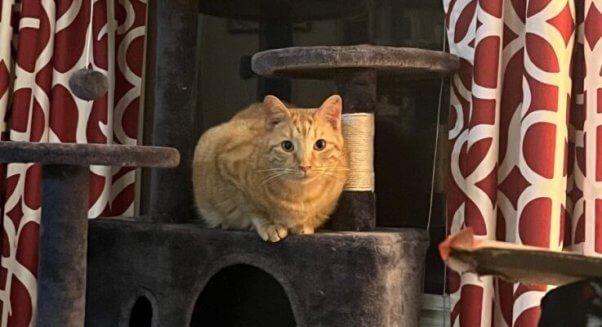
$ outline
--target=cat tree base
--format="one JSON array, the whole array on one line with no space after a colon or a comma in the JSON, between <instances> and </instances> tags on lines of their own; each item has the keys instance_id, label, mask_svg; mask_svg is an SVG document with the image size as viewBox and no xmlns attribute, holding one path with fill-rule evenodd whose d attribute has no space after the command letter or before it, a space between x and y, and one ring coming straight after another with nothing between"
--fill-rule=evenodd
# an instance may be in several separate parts
<instances>
[{"instance_id":1,"label":"cat tree base","mask_svg":"<svg viewBox=\"0 0 602 327\"><path fill-rule=\"evenodd\" d=\"M86 326L120 326L128 323L134 302L141 296L147 297L152 306L153 326L191 326L191 319L202 309L195 305L206 285L221 269L238 265L254 266L265 272L281 285L289 300L296 326L417 326L420 306L421 282L425 252L428 245L428 235L425 231L410 229L394 229L369 232L327 232L303 236L293 235L278 243L264 243L255 232L206 229L196 224L157 224L120 220L99 219L90 222L88 262L88 283L86 305Z\"/></svg>"}]
</instances>

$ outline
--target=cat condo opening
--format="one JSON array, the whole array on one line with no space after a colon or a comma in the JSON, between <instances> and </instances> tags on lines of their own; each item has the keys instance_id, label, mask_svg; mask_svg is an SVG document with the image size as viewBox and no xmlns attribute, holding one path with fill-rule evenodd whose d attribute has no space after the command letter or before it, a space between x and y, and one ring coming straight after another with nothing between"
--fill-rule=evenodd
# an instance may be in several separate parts
<instances>
[{"instance_id":1,"label":"cat condo opening","mask_svg":"<svg viewBox=\"0 0 602 327\"><path fill-rule=\"evenodd\" d=\"M244 325L253 326L275 327L296 325L294 314L286 291L274 277L265 271L252 265L237 264L222 269L213 275L198 297L191 318L191 326L240 326Z\"/></svg>"},{"instance_id":2,"label":"cat condo opening","mask_svg":"<svg viewBox=\"0 0 602 327\"><path fill-rule=\"evenodd\" d=\"M153 320L153 305L149 299L149 295L139 295L135 300L130 310L126 309L124 314L122 317L123 325L133 327L153 327L157 326L156 321L157 319Z\"/></svg>"}]
</instances>

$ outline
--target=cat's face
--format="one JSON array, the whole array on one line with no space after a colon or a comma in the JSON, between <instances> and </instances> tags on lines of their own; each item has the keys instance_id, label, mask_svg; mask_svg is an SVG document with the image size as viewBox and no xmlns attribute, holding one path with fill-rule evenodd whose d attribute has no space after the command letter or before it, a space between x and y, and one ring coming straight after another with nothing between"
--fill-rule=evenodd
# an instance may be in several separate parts
<instances>
[{"instance_id":1,"label":"cat's face","mask_svg":"<svg viewBox=\"0 0 602 327\"><path fill-rule=\"evenodd\" d=\"M266 113L266 141L264 161L262 166L267 167L279 178L302 183L307 183L324 178L342 178L347 167L341 130L341 122L342 100L337 94L329 98L317 109L289 109L276 98L269 96L264 101Z\"/></svg>"}]
</instances>

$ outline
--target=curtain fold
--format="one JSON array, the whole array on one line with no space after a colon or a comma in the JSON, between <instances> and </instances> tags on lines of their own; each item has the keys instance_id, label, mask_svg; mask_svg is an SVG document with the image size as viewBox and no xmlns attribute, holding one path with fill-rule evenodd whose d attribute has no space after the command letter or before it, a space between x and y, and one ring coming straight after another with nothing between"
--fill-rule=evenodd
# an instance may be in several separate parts
<instances>
[{"instance_id":1,"label":"curtain fold","mask_svg":"<svg viewBox=\"0 0 602 327\"><path fill-rule=\"evenodd\" d=\"M136 145L138 137L138 123L145 38L146 0L0 0L0 126L3 140L42 142L123 144ZM39 221L41 214L41 166L33 164L10 164L3 167L2 188L2 256L0 260L0 326L24 326L35 325L36 296L36 277L38 254ZM134 211L135 170L95 166L90 168L90 186L89 217L125 215L132 215ZM105 73L109 79L109 90L107 95L92 102L80 100L71 94L67 83L71 74L82 68L91 68Z\"/></svg>"},{"instance_id":2,"label":"curtain fold","mask_svg":"<svg viewBox=\"0 0 602 327\"><path fill-rule=\"evenodd\" d=\"M602 61L602 2L589 0L444 0L448 38L451 52L461 58L461 70L452 77L449 138L451 153L448 184L447 217L451 234L469 225L480 238L538 246L556 250L575 251L589 255L602 256L602 118L602 79L601 75ZM494 278L450 272L448 291L452 299L451 326L536 326L540 314L539 301L552 286L512 284Z\"/></svg>"}]
</instances>

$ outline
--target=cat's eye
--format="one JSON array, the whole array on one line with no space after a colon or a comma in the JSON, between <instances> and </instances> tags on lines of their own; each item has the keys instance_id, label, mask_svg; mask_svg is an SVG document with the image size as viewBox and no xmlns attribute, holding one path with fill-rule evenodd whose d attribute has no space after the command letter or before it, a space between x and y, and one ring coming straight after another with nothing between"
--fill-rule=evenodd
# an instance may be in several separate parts
<instances>
[{"instance_id":1,"label":"cat's eye","mask_svg":"<svg viewBox=\"0 0 602 327\"><path fill-rule=\"evenodd\" d=\"M322 139L320 139L316 141L314 145L314 149L318 151L324 150L326 146L326 141Z\"/></svg>"},{"instance_id":2,"label":"cat's eye","mask_svg":"<svg viewBox=\"0 0 602 327\"><path fill-rule=\"evenodd\" d=\"M282 149L287 152L292 152L294 149L294 144L290 141L283 141L281 144Z\"/></svg>"}]
</instances>

